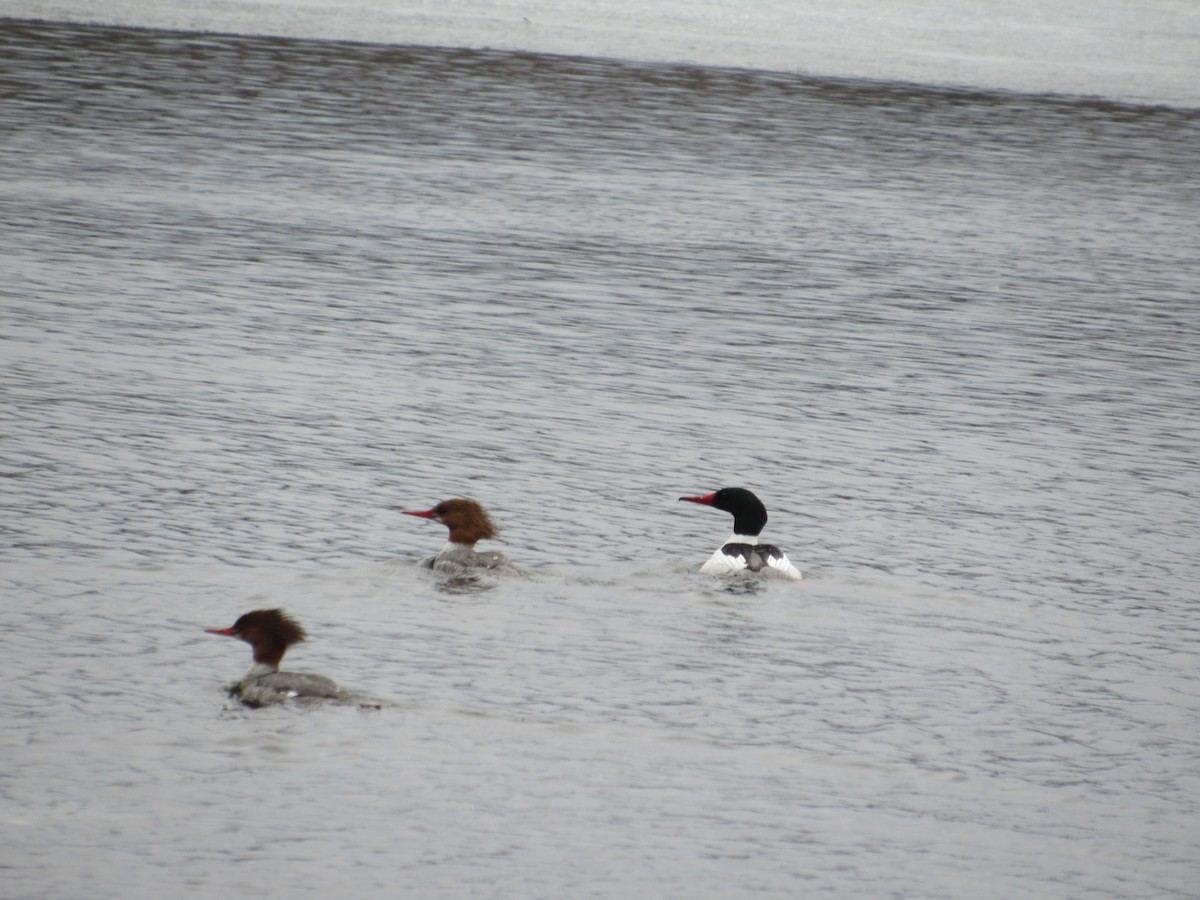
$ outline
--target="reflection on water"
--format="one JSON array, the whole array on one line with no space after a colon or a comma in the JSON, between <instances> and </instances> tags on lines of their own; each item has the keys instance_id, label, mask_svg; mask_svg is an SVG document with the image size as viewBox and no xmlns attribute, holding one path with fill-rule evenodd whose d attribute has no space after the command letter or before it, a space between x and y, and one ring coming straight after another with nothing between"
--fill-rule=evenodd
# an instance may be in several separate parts
<instances>
[{"instance_id":1,"label":"reflection on water","mask_svg":"<svg viewBox=\"0 0 1200 900\"><path fill-rule=\"evenodd\" d=\"M168 870L225 895L244 879L284 871L289 891L372 890L385 863L420 897L483 890L544 896L688 890L734 878L746 895L907 893L935 896L1102 893L1185 897L1197 796L1190 782L1197 717L1192 611L1196 565L1198 119L1195 113L527 55L329 44L6 23L0 59L5 268L2 575L11 590L0 656L22 666L9 732L17 896L78 893L84 880L133 897ZM226 667L193 631L250 600L294 608L322 637L303 648L305 666L402 702L403 715L230 715L219 694ZM753 487L771 510L767 536L813 579L799 586L696 575L729 526L680 514L677 495L735 485ZM484 499L503 532L496 546L531 575L449 582L419 568L438 541L404 528L389 507L457 494ZM50 870L46 848L71 846L76 862ZM232 875L206 864L239 849Z\"/></svg>"}]
</instances>

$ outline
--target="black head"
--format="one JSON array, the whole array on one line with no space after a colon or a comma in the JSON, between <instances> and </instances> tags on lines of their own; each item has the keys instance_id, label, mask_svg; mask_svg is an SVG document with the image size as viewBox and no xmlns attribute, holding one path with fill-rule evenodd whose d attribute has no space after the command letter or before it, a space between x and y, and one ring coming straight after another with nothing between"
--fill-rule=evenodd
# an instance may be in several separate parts
<instances>
[{"instance_id":1,"label":"black head","mask_svg":"<svg viewBox=\"0 0 1200 900\"><path fill-rule=\"evenodd\" d=\"M765 507L755 494L745 488L723 488L706 496L681 497L680 500L705 504L730 513L734 516L734 533L757 536L766 525L768 518Z\"/></svg>"}]
</instances>

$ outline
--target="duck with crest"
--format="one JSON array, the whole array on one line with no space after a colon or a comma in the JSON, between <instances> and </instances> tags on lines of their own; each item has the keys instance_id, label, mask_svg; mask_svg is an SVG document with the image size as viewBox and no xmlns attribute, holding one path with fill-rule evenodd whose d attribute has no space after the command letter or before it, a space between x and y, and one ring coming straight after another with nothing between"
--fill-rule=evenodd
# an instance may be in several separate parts
<instances>
[{"instance_id":1,"label":"duck with crest","mask_svg":"<svg viewBox=\"0 0 1200 900\"><path fill-rule=\"evenodd\" d=\"M205 629L208 633L237 638L250 644L253 651L253 665L241 680L230 688L230 696L240 699L246 706L259 707L281 703L291 699L314 701L357 702L351 694L327 677L313 674L280 671L280 664L289 647L306 639L306 633L299 623L280 609L259 609L241 615L231 627L223 629Z\"/></svg>"},{"instance_id":2,"label":"duck with crest","mask_svg":"<svg viewBox=\"0 0 1200 900\"><path fill-rule=\"evenodd\" d=\"M486 510L474 499L456 498L441 501L429 510L419 511L401 510L404 514L427 519L443 524L449 529L448 542L435 557L426 561L425 565L430 568L459 573L466 569L485 568L492 569L508 566L508 560L503 554L496 551L475 551L477 541L496 538L498 532Z\"/></svg>"}]
</instances>

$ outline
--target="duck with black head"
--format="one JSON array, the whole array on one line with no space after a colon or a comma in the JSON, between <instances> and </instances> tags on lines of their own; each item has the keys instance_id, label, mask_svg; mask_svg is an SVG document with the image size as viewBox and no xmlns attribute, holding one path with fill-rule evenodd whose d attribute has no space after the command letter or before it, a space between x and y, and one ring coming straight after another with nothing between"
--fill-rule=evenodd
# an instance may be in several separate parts
<instances>
[{"instance_id":1,"label":"duck with black head","mask_svg":"<svg viewBox=\"0 0 1200 900\"><path fill-rule=\"evenodd\" d=\"M766 508L755 494L744 488L723 488L713 493L700 496L683 496L678 500L707 505L734 515L733 533L712 555L699 570L706 574L728 574L743 571L773 571L793 580L802 580L802 574L788 559L780 548L772 544L760 543L759 536L768 521Z\"/></svg>"}]
</instances>

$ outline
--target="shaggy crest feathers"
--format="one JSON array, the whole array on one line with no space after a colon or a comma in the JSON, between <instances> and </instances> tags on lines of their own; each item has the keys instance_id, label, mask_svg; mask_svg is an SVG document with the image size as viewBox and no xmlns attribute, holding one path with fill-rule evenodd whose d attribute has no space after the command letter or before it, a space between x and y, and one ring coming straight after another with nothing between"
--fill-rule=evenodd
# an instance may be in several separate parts
<instances>
[{"instance_id":1,"label":"shaggy crest feathers","mask_svg":"<svg viewBox=\"0 0 1200 900\"><path fill-rule=\"evenodd\" d=\"M442 501L425 513L409 513L421 517L430 518L449 527L449 538L451 542L473 546L477 541L496 537L497 531L490 517L481 504L474 500L463 498L456 498Z\"/></svg>"},{"instance_id":2,"label":"shaggy crest feathers","mask_svg":"<svg viewBox=\"0 0 1200 900\"><path fill-rule=\"evenodd\" d=\"M255 628L271 632L289 646L305 640L307 635L302 626L293 618L280 608L253 611L240 616L233 626L234 631L240 635L250 629Z\"/></svg>"},{"instance_id":3,"label":"shaggy crest feathers","mask_svg":"<svg viewBox=\"0 0 1200 900\"><path fill-rule=\"evenodd\" d=\"M247 642L253 647L255 662L277 667L289 647L306 639L306 633L300 624L280 609L262 609L245 613L228 629L214 629L210 632L235 637Z\"/></svg>"}]
</instances>

